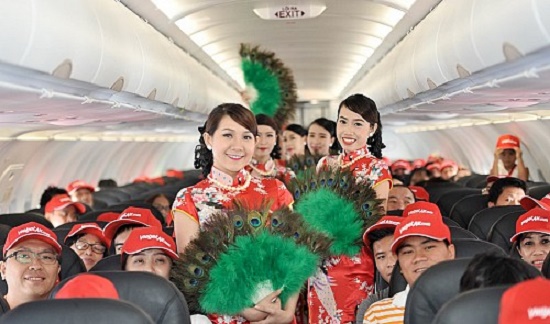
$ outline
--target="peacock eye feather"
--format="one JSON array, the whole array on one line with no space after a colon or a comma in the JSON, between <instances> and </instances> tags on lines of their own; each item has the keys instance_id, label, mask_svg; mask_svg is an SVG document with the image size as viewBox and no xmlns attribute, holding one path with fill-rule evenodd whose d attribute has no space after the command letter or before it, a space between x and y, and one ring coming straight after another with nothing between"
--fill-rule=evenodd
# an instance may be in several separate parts
<instances>
[{"instance_id":1,"label":"peacock eye feather","mask_svg":"<svg viewBox=\"0 0 550 324\"><path fill-rule=\"evenodd\" d=\"M280 224L278 219L274 218L271 221L272 228L273 227L278 227Z\"/></svg>"},{"instance_id":2,"label":"peacock eye feather","mask_svg":"<svg viewBox=\"0 0 550 324\"><path fill-rule=\"evenodd\" d=\"M315 182L311 182L310 184L310 188L311 190L315 190L316 188L316 183Z\"/></svg>"},{"instance_id":3,"label":"peacock eye feather","mask_svg":"<svg viewBox=\"0 0 550 324\"><path fill-rule=\"evenodd\" d=\"M252 227L256 228L260 226L262 224L261 220L255 217L251 219L250 219L249 223Z\"/></svg>"},{"instance_id":4,"label":"peacock eye feather","mask_svg":"<svg viewBox=\"0 0 550 324\"><path fill-rule=\"evenodd\" d=\"M234 226L239 229L242 228L243 225L243 221L239 219L238 219L234 221Z\"/></svg>"},{"instance_id":5,"label":"peacock eye feather","mask_svg":"<svg viewBox=\"0 0 550 324\"><path fill-rule=\"evenodd\" d=\"M301 190L297 189L294 194L294 198L295 200L299 200L300 196L300 191Z\"/></svg>"},{"instance_id":6,"label":"peacock eye feather","mask_svg":"<svg viewBox=\"0 0 550 324\"><path fill-rule=\"evenodd\" d=\"M322 187L325 186L326 180L325 179L321 179L320 182L320 184Z\"/></svg>"},{"instance_id":7,"label":"peacock eye feather","mask_svg":"<svg viewBox=\"0 0 550 324\"><path fill-rule=\"evenodd\" d=\"M362 205L362 209L365 211L368 211L370 209L370 205L369 203L365 203Z\"/></svg>"}]
</instances>

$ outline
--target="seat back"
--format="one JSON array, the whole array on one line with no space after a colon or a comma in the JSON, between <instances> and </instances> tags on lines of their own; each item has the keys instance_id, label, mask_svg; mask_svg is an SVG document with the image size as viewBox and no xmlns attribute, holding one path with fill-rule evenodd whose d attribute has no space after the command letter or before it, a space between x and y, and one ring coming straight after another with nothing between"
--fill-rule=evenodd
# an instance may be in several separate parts
<instances>
[{"instance_id":1,"label":"seat back","mask_svg":"<svg viewBox=\"0 0 550 324\"><path fill-rule=\"evenodd\" d=\"M124 301L111 299L86 299L65 299L36 301L23 304L3 315L0 319L0 324L41 324L45 323L68 324L72 324L76 323L83 324L112 323L153 324L153 320L142 310L136 306Z\"/></svg>"},{"instance_id":2,"label":"seat back","mask_svg":"<svg viewBox=\"0 0 550 324\"><path fill-rule=\"evenodd\" d=\"M472 258L460 258L441 262L429 268L418 278L409 292L405 308L404 322L410 324L424 324L432 322L440 308L448 301L459 293L460 280L466 268L470 262Z\"/></svg>"},{"instance_id":3,"label":"seat back","mask_svg":"<svg viewBox=\"0 0 550 324\"><path fill-rule=\"evenodd\" d=\"M541 199L550 192L550 184L547 184L543 185L538 185L529 189L529 196L539 200Z\"/></svg>"},{"instance_id":4,"label":"seat back","mask_svg":"<svg viewBox=\"0 0 550 324\"><path fill-rule=\"evenodd\" d=\"M548 254L544 261L543 266L541 270L542 274L545 278L550 279L550 254Z\"/></svg>"},{"instance_id":5,"label":"seat back","mask_svg":"<svg viewBox=\"0 0 550 324\"><path fill-rule=\"evenodd\" d=\"M400 267L398 262L397 262L392 272L392 274L389 285L389 294L388 292L389 297L393 297L396 293L403 291L406 289L407 283L404 277L401 272Z\"/></svg>"},{"instance_id":6,"label":"seat back","mask_svg":"<svg viewBox=\"0 0 550 324\"><path fill-rule=\"evenodd\" d=\"M157 275L147 272L113 271L103 271L93 273L111 281L114 285L118 292L120 299L133 303L145 311L153 320L156 324L167 323L190 324L190 316L186 301L182 293L177 289L173 283ZM66 279L56 286L50 296L54 297L60 288L64 286L67 281Z\"/></svg>"},{"instance_id":7,"label":"seat back","mask_svg":"<svg viewBox=\"0 0 550 324\"><path fill-rule=\"evenodd\" d=\"M467 181L464 182L464 186L472 188L478 188L479 183L484 182L486 183L486 178L487 180L488 175L484 175L476 174L469 177L468 177Z\"/></svg>"},{"instance_id":8,"label":"seat back","mask_svg":"<svg viewBox=\"0 0 550 324\"><path fill-rule=\"evenodd\" d=\"M453 226L449 226L449 227L451 234L451 238L453 241L457 239L478 239L474 234L467 230L461 227Z\"/></svg>"},{"instance_id":9,"label":"seat back","mask_svg":"<svg viewBox=\"0 0 550 324\"><path fill-rule=\"evenodd\" d=\"M460 294L442 306L431 324L479 324L498 323L498 318L500 306L500 300L503 294L509 286L494 287L478 289L473 290Z\"/></svg>"},{"instance_id":10,"label":"seat back","mask_svg":"<svg viewBox=\"0 0 550 324\"><path fill-rule=\"evenodd\" d=\"M121 257L120 255L113 255L105 257L98 261L98 263L89 270L90 272L105 271L117 271L122 270Z\"/></svg>"},{"instance_id":11,"label":"seat back","mask_svg":"<svg viewBox=\"0 0 550 324\"><path fill-rule=\"evenodd\" d=\"M11 230L11 226L3 224L0 224L0 245L4 245L8 235L9 231Z\"/></svg>"},{"instance_id":12,"label":"seat back","mask_svg":"<svg viewBox=\"0 0 550 324\"><path fill-rule=\"evenodd\" d=\"M457 189L461 189L461 186L453 182L447 181L442 181L444 180L438 181L431 180L426 183L425 189L429 194L430 202L437 202L441 196L447 193Z\"/></svg>"},{"instance_id":13,"label":"seat back","mask_svg":"<svg viewBox=\"0 0 550 324\"><path fill-rule=\"evenodd\" d=\"M467 229L471 219L475 213L486 208L487 208L487 195L477 194L473 194L465 197L461 199L453 205L449 214L449 217L460 225L460 227Z\"/></svg>"},{"instance_id":14,"label":"seat back","mask_svg":"<svg viewBox=\"0 0 550 324\"><path fill-rule=\"evenodd\" d=\"M486 253L491 253L506 256L508 252L491 243L477 239L457 239L452 242L455 247L455 258L469 258L473 257L477 254Z\"/></svg>"},{"instance_id":15,"label":"seat back","mask_svg":"<svg viewBox=\"0 0 550 324\"><path fill-rule=\"evenodd\" d=\"M17 213L13 214L0 214L0 224L4 224L9 226L14 227L27 223L31 222L35 222L45 226L50 229L53 228L53 225L41 215L36 214L32 213Z\"/></svg>"},{"instance_id":16,"label":"seat back","mask_svg":"<svg viewBox=\"0 0 550 324\"><path fill-rule=\"evenodd\" d=\"M481 190L473 188L452 188L454 189L441 195L441 196L436 202L439 207L441 212L443 216L449 216L453 205L465 196L475 194L480 194Z\"/></svg>"},{"instance_id":17,"label":"seat back","mask_svg":"<svg viewBox=\"0 0 550 324\"><path fill-rule=\"evenodd\" d=\"M477 213L473 216L469 225L468 230L475 234L479 238L483 240L487 240L490 231L494 224L503 216L511 212L524 211L521 206L496 206L491 208L487 208Z\"/></svg>"},{"instance_id":18,"label":"seat back","mask_svg":"<svg viewBox=\"0 0 550 324\"><path fill-rule=\"evenodd\" d=\"M526 212L523 210L521 211L511 212L504 215L494 224L489 233L487 240L492 243L502 248L506 251L508 251L512 248L512 244L509 239L515 234L516 226L516 222L519 217Z\"/></svg>"}]
</instances>

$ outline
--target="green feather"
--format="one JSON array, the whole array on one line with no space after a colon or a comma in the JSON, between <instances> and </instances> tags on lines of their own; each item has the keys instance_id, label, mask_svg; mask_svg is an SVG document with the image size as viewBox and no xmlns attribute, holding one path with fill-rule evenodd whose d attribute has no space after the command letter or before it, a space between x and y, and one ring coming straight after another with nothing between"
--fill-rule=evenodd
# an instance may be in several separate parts
<instances>
[{"instance_id":1,"label":"green feather","mask_svg":"<svg viewBox=\"0 0 550 324\"><path fill-rule=\"evenodd\" d=\"M258 95L257 99L251 103L251 110L256 114L265 114L274 118L276 112L282 101L280 91L278 78L269 70L265 68L262 64L254 62L248 59L242 59L242 68L245 82L247 85L255 88Z\"/></svg>"}]
</instances>

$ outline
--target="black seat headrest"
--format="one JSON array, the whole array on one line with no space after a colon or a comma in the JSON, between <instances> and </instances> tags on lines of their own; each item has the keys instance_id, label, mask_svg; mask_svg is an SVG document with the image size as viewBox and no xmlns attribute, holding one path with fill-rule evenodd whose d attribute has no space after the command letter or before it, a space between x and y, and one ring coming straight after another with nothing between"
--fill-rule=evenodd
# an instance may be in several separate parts
<instances>
[{"instance_id":1,"label":"black seat headrest","mask_svg":"<svg viewBox=\"0 0 550 324\"><path fill-rule=\"evenodd\" d=\"M455 258L464 258L473 257L477 254L484 253L492 253L500 255L507 255L507 252L495 245L491 243L477 239L457 239L452 242L455 247Z\"/></svg>"},{"instance_id":2,"label":"black seat headrest","mask_svg":"<svg viewBox=\"0 0 550 324\"><path fill-rule=\"evenodd\" d=\"M472 324L479 324L498 323L498 318L500 306L500 300L503 294L510 286L500 286L495 287L476 289L460 294L445 304L437 314L432 324L461 324L465 323Z\"/></svg>"},{"instance_id":3,"label":"black seat headrest","mask_svg":"<svg viewBox=\"0 0 550 324\"><path fill-rule=\"evenodd\" d=\"M440 197L436 203L439 207L441 212L443 216L449 216L453 205L458 201L464 197L468 195L475 194L479 194L482 192L478 189L470 188L456 188L451 191L445 193Z\"/></svg>"},{"instance_id":4,"label":"black seat headrest","mask_svg":"<svg viewBox=\"0 0 550 324\"><path fill-rule=\"evenodd\" d=\"M0 224L0 245L4 245L7 239L8 234L11 228L11 226L3 224Z\"/></svg>"},{"instance_id":5,"label":"black seat headrest","mask_svg":"<svg viewBox=\"0 0 550 324\"><path fill-rule=\"evenodd\" d=\"M53 225L41 215L36 214L32 213L17 213L15 214L4 214L0 215L0 224L4 224L9 226L14 227L27 223L31 222L35 222L45 226L50 229L53 228Z\"/></svg>"},{"instance_id":6,"label":"black seat headrest","mask_svg":"<svg viewBox=\"0 0 550 324\"><path fill-rule=\"evenodd\" d=\"M400 267L398 262L397 262L392 272L392 274L389 285L389 297L392 297L397 293L405 290L407 283L404 277L401 272Z\"/></svg>"},{"instance_id":7,"label":"black seat headrest","mask_svg":"<svg viewBox=\"0 0 550 324\"><path fill-rule=\"evenodd\" d=\"M485 209L480 211L473 216L468 226L468 230L475 234L479 238L483 240L487 240L489 233L496 222L503 216L512 212L525 212L521 206L497 206Z\"/></svg>"},{"instance_id":8,"label":"black seat headrest","mask_svg":"<svg viewBox=\"0 0 550 324\"><path fill-rule=\"evenodd\" d=\"M525 210L520 211L512 212L502 216L493 226L489 233L488 237L488 241L504 249L505 251L509 251L512 247L512 243L510 242L510 238L515 234L516 228L516 222L519 217L520 216L525 213Z\"/></svg>"},{"instance_id":9,"label":"black seat headrest","mask_svg":"<svg viewBox=\"0 0 550 324\"><path fill-rule=\"evenodd\" d=\"M176 287L173 283L157 275L147 272L121 271L102 271L93 273L111 281L114 285L118 292L120 299L133 303L148 313L156 324L169 323L190 324L190 316L186 301L183 295ZM50 296L54 297L61 287L68 281L64 280L55 287Z\"/></svg>"},{"instance_id":10,"label":"black seat headrest","mask_svg":"<svg viewBox=\"0 0 550 324\"><path fill-rule=\"evenodd\" d=\"M550 193L550 184L546 184L542 185L538 185L531 188L529 188L529 196L539 200L543 198L546 195Z\"/></svg>"},{"instance_id":11,"label":"black seat headrest","mask_svg":"<svg viewBox=\"0 0 550 324\"><path fill-rule=\"evenodd\" d=\"M92 267L89 271L91 272L104 271L115 271L122 270L121 257L121 255L112 255L103 258L99 260L97 264Z\"/></svg>"},{"instance_id":12,"label":"black seat headrest","mask_svg":"<svg viewBox=\"0 0 550 324\"><path fill-rule=\"evenodd\" d=\"M465 197L456 202L451 209L448 217L458 223L460 227L467 228L473 215L479 211L487 208L488 198L487 200L487 195L477 194L473 194Z\"/></svg>"},{"instance_id":13,"label":"black seat headrest","mask_svg":"<svg viewBox=\"0 0 550 324\"><path fill-rule=\"evenodd\" d=\"M153 324L154 322L143 310L132 304L124 301L111 299L59 299L57 300L45 300L26 303L19 306L0 317L0 323L13 324L41 324L45 323L68 324L78 323L83 324L112 323Z\"/></svg>"},{"instance_id":14,"label":"black seat headrest","mask_svg":"<svg viewBox=\"0 0 550 324\"><path fill-rule=\"evenodd\" d=\"M545 278L550 279L550 255L549 253L546 257L541 270L542 274Z\"/></svg>"},{"instance_id":15,"label":"black seat headrest","mask_svg":"<svg viewBox=\"0 0 550 324\"><path fill-rule=\"evenodd\" d=\"M441 262L429 268L418 278L409 292L405 308L404 322L410 324L423 324L432 322L440 308L448 301L459 293L460 280L464 271L470 262L471 258L460 258Z\"/></svg>"},{"instance_id":16,"label":"black seat headrest","mask_svg":"<svg viewBox=\"0 0 550 324\"><path fill-rule=\"evenodd\" d=\"M467 230L462 228L462 227L453 226L449 226L449 227L451 234L451 238L453 241L457 239L478 239L474 234Z\"/></svg>"}]
</instances>

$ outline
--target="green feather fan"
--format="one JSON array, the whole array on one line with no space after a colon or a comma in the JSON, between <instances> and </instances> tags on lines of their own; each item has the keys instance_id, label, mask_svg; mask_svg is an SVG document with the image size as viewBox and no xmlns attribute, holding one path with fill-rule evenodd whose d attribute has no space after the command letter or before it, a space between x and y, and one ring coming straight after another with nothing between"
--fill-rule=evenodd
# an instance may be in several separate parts
<instances>
[{"instance_id":1,"label":"green feather fan","mask_svg":"<svg viewBox=\"0 0 550 324\"><path fill-rule=\"evenodd\" d=\"M305 172L302 178L295 178L288 187L296 201L294 205L295 211L303 215L304 221L312 230L320 231L328 236L333 241L329 252L333 255L342 255L353 256L357 254L362 246L362 235L367 228L375 223L383 214L382 200L376 198L376 191L362 183L356 183L352 173L348 170L335 170L337 171Z\"/></svg>"}]
</instances>

